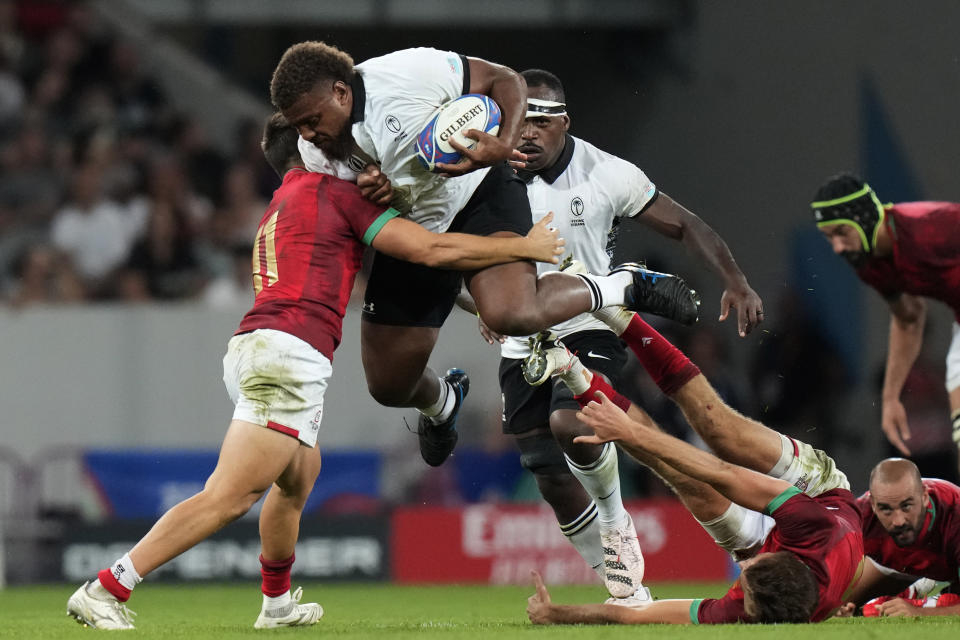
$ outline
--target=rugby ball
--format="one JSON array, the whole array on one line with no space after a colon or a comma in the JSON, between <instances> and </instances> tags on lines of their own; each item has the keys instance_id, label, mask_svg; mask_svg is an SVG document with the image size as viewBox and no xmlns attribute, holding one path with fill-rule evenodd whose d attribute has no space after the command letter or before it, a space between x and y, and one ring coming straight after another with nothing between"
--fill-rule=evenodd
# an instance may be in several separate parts
<instances>
[{"instance_id":1,"label":"rugby ball","mask_svg":"<svg viewBox=\"0 0 960 640\"><path fill-rule=\"evenodd\" d=\"M479 94L465 94L442 105L430 119L417 138L416 147L418 159L428 171L435 171L437 163L455 164L461 160L461 154L450 145L450 140L455 140L461 145L472 150L478 141L463 135L466 130L475 129L494 135L498 133L501 120L501 111L497 103L488 96Z\"/></svg>"}]
</instances>

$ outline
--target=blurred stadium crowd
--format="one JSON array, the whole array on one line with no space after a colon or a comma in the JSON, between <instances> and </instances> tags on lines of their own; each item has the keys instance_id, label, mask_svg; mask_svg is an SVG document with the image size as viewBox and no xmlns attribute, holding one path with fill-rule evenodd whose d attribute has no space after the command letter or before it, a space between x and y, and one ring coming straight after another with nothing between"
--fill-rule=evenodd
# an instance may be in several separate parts
<instances>
[{"instance_id":1,"label":"blurred stadium crowd","mask_svg":"<svg viewBox=\"0 0 960 640\"><path fill-rule=\"evenodd\" d=\"M262 157L259 147L261 122L242 122L229 145L215 146L205 135L203 123L172 105L158 81L147 71L136 47L105 27L83 3L37 3L0 0L0 301L16 308L41 303L75 304L90 301L199 300L212 305L242 304L252 299L248 273L251 242L269 196L278 181Z\"/></svg>"},{"instance_id":2,"label":"blurred stadium crowd","mask_svg":"<svg viewBox=\"0 0 960 640\"><path fill-rule=\"evenodd\" d=\"M223 308L242 308L251 301L250 247L260 218L278 180L260 152L261 122L247 119L237 126L232 140L210 140L205 123L174 105L133 44L103 24L86 4L0 0L0 306L19 308L43 304L80 304L92 302L188 301ZM838 445L856 449L858 434L842 424L842 407L849 399L854 375L802 308L796 292L788 291L771 311L762 337L753 341L748 366L733 366L723 326L703 326L683 335L668 335L694 359L730 405L788 434L829 450ZM951 478L954 466L950 447L939 355L923 355L911 377L917 424L915 449L931 458L926 474ZM625 391L677 435L690 433L681 415L638 375L626 375L637 387ZM505 445L496 420L474 444L485 448ZM639 493L663 493L662 485L638 466ZM876 407L858 413L867 421L875 421Z\"/></svg>"}]
</instances>

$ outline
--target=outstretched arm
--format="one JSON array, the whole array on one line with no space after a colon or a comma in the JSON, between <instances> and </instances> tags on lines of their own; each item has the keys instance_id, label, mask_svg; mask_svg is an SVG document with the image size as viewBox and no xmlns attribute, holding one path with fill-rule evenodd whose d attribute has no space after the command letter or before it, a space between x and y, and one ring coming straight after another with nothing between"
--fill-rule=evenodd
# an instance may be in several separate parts
<instances>
[{"instance_id":1,"label":"outstretched arm","mask_svg":"<svg viewBox=\"0 0 960 640\"><path fill-rule=\"evenodd\" d=\"M375 249L396 258L425 265L430 267L466 271L476 270L495 264L528 259L557 264L563 251L564 241L549 224L552 220L551 213L533 226L526 237L488 237L457 233L433 233L419 225L403 218L394 218L388 221L370 243Z\"/></svg>"},{"instance_id":2,"label":"outstretched arm","mask_svg":"<svg viewBox=\"0 0 960 640\"><path fill-rule=\"evenodd\" d=\"M750 286L723 239L703 220L661 191L653 203L636 219L661 234L682 242L686 249L714 271L724 283L719 321L727 319L731 307L736 308L738 331L742 338L763 320L763 306L760 297Z\"/></svg>"},{"instance_id":3,"label":"outstretched arm","mask_svg":"<svg viewBox=\"0 0 960 640\"><path fill-rule=\"evenodd\" d=\"M666 624L691 624L690 609L693 600L663 600L653 601L642 608L631 608L615 605L598 604L576 605L554 605L538 571L531 571L536 591L528 600L527 614L533 624L647 624L655 623Z\"/></svg>"},{"instance_id":4,"label":"outstretched arm","mask_svg":"<svg viewBox=\"0 0 960 640\"><path fill-rule=\"evenodd\" d=\"M899 399L907 377L921 349L926 315L926 303L923 298L907 294L902 294L889 303L891 314L888 351L882 394L882 429L891 443L904 455L911 455L905 441L911 438L905 409Z\"/></svg>"},{"instance_id":5,"label":"outstretched arm","mask_svg":"<svg viewBox=\"0 0 960 640\"><path fill-rule=\"evenodd\" d=\"M774 499L791 486L789 483L722 460L711 454L659 430L647 414L637 414L639 420L632 419L603 394L598 392L599 401L592 401L577 414L578 418L594 431L594 436L579 436L573 441L594 444L615 441L629 453L636 451L643 452L656 457L683 474L710 485L729 500L749 509L762 512Z\"/></svg>"}]
</instances>

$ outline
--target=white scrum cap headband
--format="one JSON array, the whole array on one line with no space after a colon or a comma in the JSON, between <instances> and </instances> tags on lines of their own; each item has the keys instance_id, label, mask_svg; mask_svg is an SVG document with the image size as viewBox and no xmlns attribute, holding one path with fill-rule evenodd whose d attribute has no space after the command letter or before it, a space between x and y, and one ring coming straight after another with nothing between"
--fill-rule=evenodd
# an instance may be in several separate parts
<instances>
[{"instance_id":1,"label":"white scrum cap headband","mask_svg":"<svg viewBox=\"0 0 960 640\"><path fill-rule=\"evenodd\" d=\"M527 98L527 107L526 118L548 116L557 116L566 115L566 104L564 103L533 98Z\"/></svg>"}]
</instances>

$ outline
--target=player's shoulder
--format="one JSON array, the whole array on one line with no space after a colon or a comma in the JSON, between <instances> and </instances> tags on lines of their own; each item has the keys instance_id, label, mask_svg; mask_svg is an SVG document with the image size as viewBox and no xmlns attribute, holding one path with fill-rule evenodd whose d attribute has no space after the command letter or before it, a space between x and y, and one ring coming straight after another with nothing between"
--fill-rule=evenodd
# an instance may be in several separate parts
<instances>
[{"instance_id":1,"label":"player's shoulder","mask_svg":"<svg viewBox=\"0 0 960 640\"><path fill-rule=\"evenodd\" d=\"M462 71L462 59L460 55L454 52L428 47L417 47L398 50L369 59L355 66L365 76L371 72L388 73L406 72L415 74L419 67L434 64L443 61L451 65L451 71Z\"/></svg>"},{"instance_id":2,"label":"player's shoulder","mask_svg":"<svg viewBox=\"0 0 960 640\"><path fill-rule=\"evenodd\" d=\"M952 505L960 505L960 487L946 480L935 478L923 478L923 484L926 490L932 495L940 499L941 502L948 503Z\"/></svg>"},{"instance_id":3,"label":"player's shoulder","mask_svg":"<svg viewBox=\"0 0 960 640\"><path fill-rule=\"evenodd\" d=\"M589 178L591 182L601 185L608 190L614 190L626 188L638 176L646 177L642 170L633 163L606 151L587 141L571 135L574 150L570 162L569 170L583 177Z\"/></svg>"}]
</instances>

